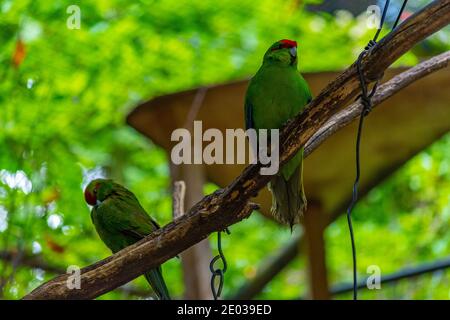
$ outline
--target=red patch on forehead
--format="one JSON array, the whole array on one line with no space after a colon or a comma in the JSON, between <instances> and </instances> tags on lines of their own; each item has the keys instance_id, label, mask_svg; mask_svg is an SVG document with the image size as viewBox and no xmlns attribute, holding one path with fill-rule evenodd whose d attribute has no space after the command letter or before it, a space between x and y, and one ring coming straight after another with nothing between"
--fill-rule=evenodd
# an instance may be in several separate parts
<instances>
[{"instance_id":1,"label":"red patch on forehead","mask_svg":"<svg viewBox=\"0 0 450 320\"><path fill-rule=\"evenodd\" d=\"M86 188L84 192L85 201L90 205L95 206L97 201L96 192L99 186L99 184L96 184L92 190L92 192Z\"/></svg>"},{"instance_id":2,"label":"red patch on forehead","mask_svg":"<svg viewBox=\"0 0 450 320\"><path fill-rule=\"evenodd\" d=\"M292 40L284 39L279 42L281 43L283 48L288 48L297 47L297 42Z\"/></svg>"},{"instance_id":3,"label":"red patch on forehead","mask_svg":"<svg viewBox=\"0 0 450 320\"><path fill-rule=\"evenodd\" d=\"M86 189L84 193L84 197L86 202L90 205L95 205L96 201L96 199L94 195L89 192L90 191Z\"/></svg>"}]
</instances>

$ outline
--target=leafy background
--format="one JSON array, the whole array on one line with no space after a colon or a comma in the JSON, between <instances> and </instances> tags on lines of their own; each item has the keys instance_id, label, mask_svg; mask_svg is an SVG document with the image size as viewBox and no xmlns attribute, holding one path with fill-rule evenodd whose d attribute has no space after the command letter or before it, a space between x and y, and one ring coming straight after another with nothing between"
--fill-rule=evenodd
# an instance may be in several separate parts
<instances>
[{"instance_id":1,"label":"leafy background","mask_svg":"<svg viewBox=\"0 0 450 320\"><path fill-rule=\"evenodd\" d=\"M127 114L140 101L162 94L199 86L244 78L255 72L268 45L281 38L300 39L301 71L340 70L353 62L374 31L366 28L366 15L355 16L341 9L331 14L304 10L304 3L318 3L322 1L240 0L206 1L200 0L80 1L62 1L0 0L0 257L10 253L19 253L13 262L0 259L0 296L5 299L17 299L72 264L84 266L110 255L96 234L90 220L88 206L83 202L82 188L92 177L110 176L133 190L144 206L162 225L171 221L168 160L164 151L127 126L124 121ZM450 236L447 232L450 218L450 137L446 136L413 159L359 203L354 214L359 250L359 273L364 276L368 265L377 264L387 273L406 266L449 256ZM230 268L226 275L225 295L229 295L254 276L261 262L291 238L290 231L254 213L250 219L232 227L232 235L223 240ZM385 287L381 290L361 292L363 298L449 299L449 274L447 270ZM328 265L332 284L351 280L351 260L346 221L341 218L331 225L326 232ZM303 257L298 257L257 296L264 299L292 299L307 294L307 286ZM397 64L413 65L423 57L449 48L449 31L439 33L404 56ZM144 280L139 278L122 288L104 295L99 299L142 298L151 295ZM173 296L181 297L184 289L179 261L171 260L164 265L165 276ZM74 4L81 7L81 30L71 30L66 27L67 7ZM210 193L216 186L208 185L205 190ZM19 60L15 67L11 61L13 57ZM335 298L350 298L343 294Z\"/></svg>"}]
</instances>

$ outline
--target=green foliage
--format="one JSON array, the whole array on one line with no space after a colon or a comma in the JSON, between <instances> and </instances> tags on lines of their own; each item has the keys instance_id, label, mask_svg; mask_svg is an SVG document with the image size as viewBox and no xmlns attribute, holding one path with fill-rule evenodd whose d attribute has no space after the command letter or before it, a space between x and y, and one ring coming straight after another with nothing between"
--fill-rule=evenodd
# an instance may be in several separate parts
<instances>
[{"instance_id":1,"label":"green foliage","mask_svg":"<svg viewBox=\"0 0 450 320\"><path fill-rule=\"evenodd\" d=\"M450 251L450 238L447 231L449 223L450 201L450 169L449 165L450 135L447 136L414 158L400 170L380 186L371 191L367 197L360 203L354 217L354 225L358 245L359 271L361 275L367 275L366 270L369 265L378 265L384 274L400 270L399 266L413 266L423 262L431 262L437 259L447 257ZM450 293L446 284L450 273L448 271L417 279L416 285L405 285L406 290L399 289L401 284L391 292L365 292L367 298L384 298L389 297L415 299L450 299ZM335 279L350 278L351 258L345 219L341 218L327 230L327 239L329 246L330 266L334 271Z\"/></svg>"},{"instance_id":2,"label":"green foliage","mask_svg":"<svg viewBox=\"0 0 450 320\"><path fill-rule=\"evenodd\" d=\"M168 0L114 1L56 1L4 0L0 5L0 251L25 253L14 268L9 262L0 261L0 291L7 300L19 298L41 283L53 277L54 273L41 268L28 268L25 263L28 256L41 258L47 266L64 270L69 264L84 266L107 256L109 252L95 233L82 194L82 188L93 176L108 175L133 190L144 206L162 225L171 221L168 160L165 152L125 125L125 116L138 102L159 94L247 77L255 72L268 45L281 38L293 38L299 41L300 67L303 71L338 70L352 63L374 30L367 30L364 16L354 18L344 10L335 15L306 13L296 1L251 0L193 1ZM359 243L361 274L367 264L383 261L383 270L392 271L403 265L442 256L449 252L449 239L445 232L450 214L449 199L449 137L415 159L389 181L373 191L355 212L357 239L368 239ZM249 220L232 227L232 236L224 238L224 246L230 265L226 278L225 294L230 294L254 275L261 261L291 238L290 232L255 214ZM350 258L345 223L340 220L327 231L332 282L350 279ZM260 294L262 298L294 298L305 292L307 285L303 261L295 261ZM182 296L183 286L180 263L174 259L164 265L165 277L173 296ZM136 298L131 289L148 290L144 279L138 279L129 286L130 291L118 290L104 295L101 299ZM81 9L81 30L71 30L66 27L67 7L77 3ZM11 63L19 37L24 44L26 55L17 69ZM418 297L446 297L446 288L424 293ZM419 59L410 52L399 63L414 64ZM386 251L394 248L396 253L386 257Z\"/></svg>"}]
</instances>

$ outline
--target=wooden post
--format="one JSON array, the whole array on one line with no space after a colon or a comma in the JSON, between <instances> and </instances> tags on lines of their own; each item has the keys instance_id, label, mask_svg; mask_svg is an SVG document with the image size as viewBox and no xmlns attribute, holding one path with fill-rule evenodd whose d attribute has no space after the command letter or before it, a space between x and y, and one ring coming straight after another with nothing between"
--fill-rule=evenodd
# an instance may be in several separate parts
<instances>
[{"instance_id":1,"label":"wooden post","mask_svg":"<svg viewBox=\"0 0 450 320\"><path fill-rule=\"evenodd\" d=\"M209 269L209 264L212 258L211 247L207 238L181 253L181 259L183 271L184 283L185 287L184 298L194 300L204 300L213 298L210 286L210 281L211 273ZM203 198L203 188L205 179L204 174L204 169L202 165L181 165L177 166L171 165L172 182L179 181L184 181L185 185L185 192L184 207L188 210L196 203Z\"/></svg>"},{"instance_id":2,"label":"wooden post","mask_svg":"<svg viewBox=\"0 0 450 320\"><path fill-rule=\"evenodd\" d=\"M324 235L324 231L326 227L326 217L321 208L318 204L313 203L309 204L307 212L305 212L304 221L305 234L307 254L308 264L308 273L310 292L310 298L315 300L317 299L322 300L331 298L329 290L327 275L325 246Z\"/></svg>"}]
</instances>

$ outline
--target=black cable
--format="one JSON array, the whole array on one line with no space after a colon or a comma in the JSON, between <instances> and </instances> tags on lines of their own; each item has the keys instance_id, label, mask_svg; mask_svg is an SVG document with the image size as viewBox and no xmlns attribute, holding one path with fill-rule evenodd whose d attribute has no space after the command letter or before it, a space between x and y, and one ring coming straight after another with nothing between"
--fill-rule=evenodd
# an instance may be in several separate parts
<instances>
[{"instance_id":1,"label":"black cable","mask_svg":"<svg viewBox=\"0 0 450 320\"><path fill-rule=\"evenodd\" d=\"M347 221L349 229L352 251L353 273L353 299L357 301L357 265L356 248L352 224L351 215L353 209L358 199L358 188L360 176L360 144L362 132L364 117L370 112L371 106L370 96L375 92L376 85L369 96L367 94L367 88L361 66L361 62L368 50L364 50L359 56L357 62L357 69L359 77L362 94L361 95L361 99L363 106L361 113L357 132L356 149L356 175L352 191L352 199L347 211ZM369 43L368 47L372 47L372 43Z\"/></svg>"},{"instance_id":2,"label":"black cable","mask_svg":"<svg viewBox=\"0 0 450 320\"><path fill-rule=\"evenodd\" d=\"M371 94L367 94L367 86L361 64L363 58L376 43L383 26L390 1L386 0L379 26L373 39L369 41L363 52L359 56L356 64L358 73L361 91L361 95L359 97L363 106L359 121L356 143L356 175L352 191L352 199L347 211L347 221L350 235L352 251L353 273L353 299L357 301L357 263L356 248L351 217L351 213L358 199L358 188L360 176L360 145L363 127L364 117L368 115L372 107L371 98L375 93L378 86L378 82L377 80L370 93ZM408 0L404 0L404 1L393 26L392 30L396 28Z\"/></svg>"},{"instance_id":3,"label":"black cable","mask_svg":"<svg viewBox=\"0 0 450 320\"><path fill-rule=\"evenodd\" d=\"M356 145L356 175L352 191L352 199L347 211L347 220L350 236L352 251L353 275L353 299L357 301L357 261L356 248L351 215L353 209L358 199L358 189L360 177L360 145L364 119L371 110L371 98L376 90L378 81L374 86L370 94L367 94L367 86L361 66L362 59L373 46L375 45L383 26L388 8L391 0L386 0L379 26L375 35L358 57L357 64L357 69L361 90L361 94L360 96L363 106L360 117L357 134Z\"/></svg>"},{"instance_id":4,"label":"black cable","mask_svg":"<svg viewBox=\"0 0 450 320\"><path fill-rule=\"evenodd\" d=\"M382 15L379 26L375 35L372 41L375 42L376 42L381 31L383 26L387 11L387 10L389 6L390 0L386 0Z\"/></svg>"},{"instance_id":5,"label":"black cable","mask_svg":"<svg viewBox=\"0 0 450 320\"><path fill-rule=\"evenodd\" d=\"M408 1L409 0L404 0L401 8L398 15L392 28L392 30L396 28L398 23L405 8Z\"/></svg>"}]
</instances>

